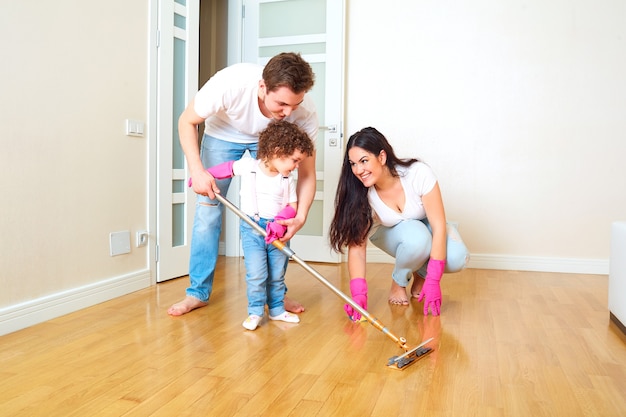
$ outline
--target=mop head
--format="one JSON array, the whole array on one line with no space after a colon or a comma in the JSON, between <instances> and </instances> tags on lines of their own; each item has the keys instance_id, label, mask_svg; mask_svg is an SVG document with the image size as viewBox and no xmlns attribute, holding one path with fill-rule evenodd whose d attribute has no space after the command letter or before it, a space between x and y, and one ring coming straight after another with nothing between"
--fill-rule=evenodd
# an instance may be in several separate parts
<instances>
[{"instance_id":1,"label":"mop head","mask_svg":"<svg viewBox=\"0 0 626 417\"><path fill-rule=\"evenodd\" d=\"M394 356L389 359L387 366L393 369L399 370L403 370L407 367L425 356L433 350L432 348L421 345L410 350L399 356Z\"/></svg>"}]
</instances>

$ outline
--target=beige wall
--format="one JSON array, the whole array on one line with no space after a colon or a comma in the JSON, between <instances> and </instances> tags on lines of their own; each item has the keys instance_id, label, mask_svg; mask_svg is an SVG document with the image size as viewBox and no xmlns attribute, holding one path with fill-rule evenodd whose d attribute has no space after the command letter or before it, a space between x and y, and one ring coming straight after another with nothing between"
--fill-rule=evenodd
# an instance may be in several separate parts
<instances>
[{"instance_id":1,"label":"beige wall","mask_svg":"<svg viewBox=\"0 0 626 417\"><path fill-rule=\"evenodd\" d=\"M621 1L490 1L456 2L400 0L383 4L378 0L348 0L346 92L346 132L372 124L388 136L402 156L418 155L431 164L439 175L449 218L458 222L475 260L520 259L587 265L608 263L610 222L626 218L626 116L626 5ZM0 319L15 317L53 298L58 307L67 295L89 306L103 297L90 295L91 286L119 286L123 291L151 283L147 248L134 248L134 232L148 227L147 174L148 138L127 137L124 132L124 118L148 121L148 49L149 1L133 2L113 0L96 5L90 2L37 0L29 2L3 2L0 8L0 44L3 56L0 66L0 126L1 130L0 175L1 214L0 221ZM129 255L109 257L109 232L130 229L133 246ZM63 311L39 307L37 321Z\"/></svg>"},{"instance_id":2,"label":"beige wall","mask_svg":"<svg viewBox=\"0 0 626 417\"><path fill-rule=\"evenodd\" d=\"M0 66L0 120L2 148L0 155L0 192L2 196L0 226L0 309L51 296L58 300L79 288L88 295L90 285L110 280L110 286L127 285L130 276L149 284L147 248L134 248L134 232L147 228L147 139L125 136L124 120L128 118L146 121L148 105L148 1L132 2L117 0L96 3L65 0L53 1L38 0L26 2L3 2L0 8L0 46L3 56ZM109 256L109 232L129 230L133 236L131 254L113 257Z\"/></svg>"}]
</instances>

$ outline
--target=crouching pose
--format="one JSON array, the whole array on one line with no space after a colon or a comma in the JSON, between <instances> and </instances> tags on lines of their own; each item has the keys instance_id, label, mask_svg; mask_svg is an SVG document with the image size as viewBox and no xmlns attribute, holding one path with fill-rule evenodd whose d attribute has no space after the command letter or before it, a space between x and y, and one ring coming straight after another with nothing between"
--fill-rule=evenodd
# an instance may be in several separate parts
<instances>
[{"instance_id":1,"label":"crouching pose","mask_svg":"<svg viewBox=\"0 0 626 417\"><path fill-rule=\"evenodd\" d=\"M456 272L464 268L470 256L455 227L447 223L442 197L436 176L428 165L416 159L399 159L384 136L374 128L367 127L352 135L347 144L335 201L335 214L330 227L330 239L332 247L340 253L347 246L351 293L353 300L367 310L366 251L368 238L374 245L395 258L389 302L398 305L409 305L406 288L413 277L410 296L424 302L424 314L440 315L441 297L440 281L444 272ZM347 304L344 308L353 321L360 320L361 315Z\"/></svg>"}]
</instances>

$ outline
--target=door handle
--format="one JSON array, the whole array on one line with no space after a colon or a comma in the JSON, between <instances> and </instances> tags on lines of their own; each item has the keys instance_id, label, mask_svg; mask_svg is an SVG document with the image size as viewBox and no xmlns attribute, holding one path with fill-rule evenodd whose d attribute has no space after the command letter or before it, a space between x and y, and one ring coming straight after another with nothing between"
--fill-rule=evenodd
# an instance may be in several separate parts
<instances>
[{"instance_id":1,"label":"door handle","mask_svg":"<svg viewBox=\"0 0 626 417\"><path fill-rule=\"evenodd\" d=\"M329 132L330 133L337 133L337 125L331 125L327 126L319 126L319 130L325 130Z\"/></svg>"}]
</instances>

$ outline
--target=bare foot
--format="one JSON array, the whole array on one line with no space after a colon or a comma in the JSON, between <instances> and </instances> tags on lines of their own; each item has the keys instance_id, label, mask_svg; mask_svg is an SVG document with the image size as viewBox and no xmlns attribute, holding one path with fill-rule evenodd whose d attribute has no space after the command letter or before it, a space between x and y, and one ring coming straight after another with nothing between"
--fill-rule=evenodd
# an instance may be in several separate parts
<instances>
[{"instance_id":1,"label":"bare foot","mask_svg":"<svg viewBox=\"0 0 626 417\"><path fill-rule=\"evenodd\" d=\"M390 293L388 300L389 303L395 305L408 305L408 300L405 287L399 286L396 282L392 280L392 283Z\"/></svg>"},{"instance_id":2,"label":"bare foot","mask_svg":"<svg viewBox=\"0 0 626 417\"><path fill-rule=\"evenodd\" d=\"M168 314L174 316L180 316L185 314L195 309L206 306L208 303L200 301L199 299L190 296L186 296L185 299L171 306L167 311Z\"/></svg>"},{"instance_id":3,"label":"bare foot","mask_svg":"<svg viewBox=\"0 0 626 417\"><path fill-rule=\"evenodd\" d=\"M284 306L286 311L297 314L305 311L304 307L300 303L285 296L284 301Z\"/></svg>"},{"instance_id":4,"label":"bare foot","mask_svg":"<svg viewBox=\"0 0 626 417\"><path fill-rule=\"evenodd\" d=\"M425 279L415 272L413 274L413 281L411 289L411 294L413 298L419 298L419 296L425 281Z\"/></svg>"}]
</instances>

